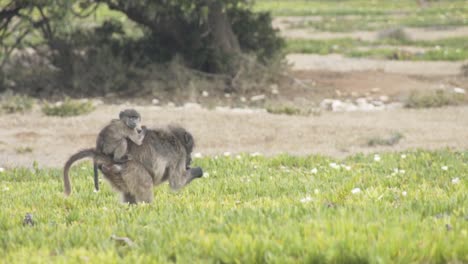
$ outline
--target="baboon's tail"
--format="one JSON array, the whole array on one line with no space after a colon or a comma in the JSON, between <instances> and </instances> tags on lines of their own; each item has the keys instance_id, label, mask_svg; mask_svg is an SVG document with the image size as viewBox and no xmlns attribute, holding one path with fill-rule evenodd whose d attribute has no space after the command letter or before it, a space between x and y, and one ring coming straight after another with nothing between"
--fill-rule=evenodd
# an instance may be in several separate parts
<instances>
[{"instance_id":1,"label":"baboon's tail","mask_svg":"<svg viewBox=\"0 0 468 264\"><path fill-rule=\"evenodd\" d=\"M69 175L69 170L73 163L79 160L87 157L91 158L95 158L96 154L96 152L94 148L88 148L90 149L85 149L78 152L78 153L74 154L69 158L65 164L63 174L64 182L65 196L69 196L71 192L71 187Z\"/></svg>"}]
</instances>

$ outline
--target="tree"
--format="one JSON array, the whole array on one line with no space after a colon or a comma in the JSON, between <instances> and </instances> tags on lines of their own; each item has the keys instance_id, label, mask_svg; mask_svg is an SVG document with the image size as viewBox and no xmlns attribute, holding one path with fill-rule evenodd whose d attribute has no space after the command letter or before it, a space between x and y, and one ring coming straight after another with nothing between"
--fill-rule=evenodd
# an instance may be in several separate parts
<instances>
[{"instance_id":1,"label":"tree","mask_svg":"<svg viewBox=\"0 0 468 264\"><path fill-rule=\"evenodd\" d=\"M106 47L113 56L120 56L124 63L133 63L139 67L144 67L149 63L170 61L175 55L181 55L187 67L209 73L224 74L234 77L243 59L245 53L255 53L263 63L278 54L284 43L272 28L269 14L263 13L258 14L251 11L247 0L110 0L10 0L0 12L0 43L3 55L3 64L7 61L14 50L32 46L42 56L46 56L52 65L57 68L62 83L66 86L73 86L74 61L90 59L98 48ZM140 38L134 39L124 33L120 21L108 20L92 27L80 22L97 13L102 5L119 12L134 22L143 33ZM116 40L115 35L120 36Z\"/></svg>"}]
</instances>

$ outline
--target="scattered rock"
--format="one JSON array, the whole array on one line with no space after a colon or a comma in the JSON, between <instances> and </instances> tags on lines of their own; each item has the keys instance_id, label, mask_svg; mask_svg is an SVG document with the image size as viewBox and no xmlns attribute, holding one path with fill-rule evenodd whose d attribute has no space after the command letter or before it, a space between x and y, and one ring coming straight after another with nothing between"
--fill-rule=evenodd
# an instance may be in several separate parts
<instances>
[{"instance_id":1,"label":"scattered rock","mask_svg":"<svg viewBox=\"0 0 468 264\"><path fill-rule=\"evenodd\" d=\"M231 96L231 94L229 93L225 93L224 96L226 98L230 98Z\"/></svg>"},{"instance_id":2,"label":"scattered rock","mask_svg":"<svg viewBox=\"0 0 468 264\"><path fill-rule=\"evenodd\" d=\"M170 108L175 107L175 103L171 102L168 102L167 105L167 107L172 107Z\"/></svg>"},{"instance_id":3,"label":"scattered rock","mask_svg":"<svg viewBox=\"0 0 468 264\"><path fill-rule=\"evenodd\" d=\"M242 102L246 102L248 100L244 97L240 97L240 101Z\"/></svg>"},{"instance_id":4,"label":"scattered rock","mask_svg":"<svg viewBox=\"0 0 468 264\"><path fill-rule=\"evenodd\" d=\"M202 96L204 97L208 97L209 95L210 94L206 91L202 91Z\"/></svg>"},{"instance_id":5,"label":"scattered rock","mask_svg":"<svg viewBox=\"0 0 468 264\"><path fill-rule=\"evenodd\" d=\"M264 100L266 99L266 96L263 94L259 94L261 95L252 96L250 99L252 102Z\"/></svg>"},{"instance_id":6,"label":"scattered rock","mask_svg":"<svg viewBox=\"0 0 468 264\"><path fill-rule=\"evenodd\" d=\"M23 220L23 226L29 225L30 226L34 226L35 224L33 220L33 218L32 214L28 213L27 212Z\"/></svg>"},{"instance_id":7,"label":"scattered rock","mask_svg":"<svg viewBox=\"0 0 468 264\"><path fill-rule=\"evenodd\" d=\"M379 98L380 101L384 102L388 102L390 100L389 96L385 95L381 95Z\"/></svg>"},{"instance_id":8,"label":"scattered rock","mask_svg":"<svg viewBox=\"0 0 468 264\"><path fill-rule=\"evenodd\" d=\"M152 102L150 102L154 105L158 105L160 102L160 100L156 98L152 99Z\"/></svg>"},{"instance_id":9,"label":"scattered rock","mask_svg":"<svg viewBox=\"0 0 468 264\"><path fill-rule=\"evenodd\" d=\"M196 103L185 103L184 106L185 109L200 109L203 107L200 104Z\"/></svg>"},{"instance_id":10,"label":"scattered rock","mask_svg":"<svg viewBox=\"0 0 468 264\"><path fill-rule=\"evenodd\" d=\"M392 109L399 108L403 106L403 104L385 104L384 100L370 100L367 98L360 97L353 102L349 100L343 101L336 99L324 99L320 104L320 108L326 110L336 112L342 112L363 111L378 111L388 109ZM387 100L389 98L381 98Z\"/></svg>"},{"instance_id":11,"label":"scattered rock","mask_svg":"<svg viewBox=\"0 0 468 264\"><path fill-rule=\"evenodd\" d=\"M271 93L274 95L278 95L279 93L278 85L276 84L274 84L270 86L271 90Z\"/></svg>"},{"instance_id":12,"label":"scattered rock","mask_svg":"<svg viewBox=\"0 0 468 264\"><path fill-rule=\"evenodd\" d=\"M463 94L467 93L466 92L465 89L457 87L456 87L453 89L454 93Z\"/></svg>"}]
</instances>

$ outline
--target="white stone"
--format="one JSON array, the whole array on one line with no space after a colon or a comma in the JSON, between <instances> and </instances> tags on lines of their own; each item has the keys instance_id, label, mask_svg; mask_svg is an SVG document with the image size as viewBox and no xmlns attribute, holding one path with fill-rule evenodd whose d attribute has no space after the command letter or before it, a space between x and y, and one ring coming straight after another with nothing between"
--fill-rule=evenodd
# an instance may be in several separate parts
<instances>
[{"instance_id":1,"label":"white stone","mask_svg":"<svg viewBox=\"0 0 468 264\"><path fill-rule=\"evenodd\" d=\"M156 98L152 99L152 102L150 102L154 105L158 105L160 102L160 100Z\"/></svg>"},{"instance_id":2,"label":"white stone","mask_svg":"<svg viewBox=\"0 0 468 264\"><path fill-rule=\"evenodd\" d=\"M457 87L456 87L452 90L456 93L461 94L465 94L466 93L465 89Z\"/></svg>"},{"instance_id":3,"label":"white stone","mask_svg":"<svg viewBox=\"0 0 468 264\"><path fill-rule=\"evenodd\" d=\"M259 101L266 99L266 96L263 94L259 94L261 95L252 96L250 99L252 102Z\"/></svg>"},{"instance_id":4,"label":"white stone","mask_svg":"<svg viewBox=\"0 0 468 264\"><path fill-rule=\"evenodd\" d=\"M206 91L202 91L202 96L204 97L208 97L209 95L210 94Z\"/></svg>"},{"instance_id":5,"label":"white stone","mask_svg":"<svg viewBox=\"0 0 468 264\"><path fill-rule=\"evenodd\" d=\"M185 103L184 106L184 108L189 109L200 109L202 108L200 104L196 103Z\"/></svg>"}]
</instances>

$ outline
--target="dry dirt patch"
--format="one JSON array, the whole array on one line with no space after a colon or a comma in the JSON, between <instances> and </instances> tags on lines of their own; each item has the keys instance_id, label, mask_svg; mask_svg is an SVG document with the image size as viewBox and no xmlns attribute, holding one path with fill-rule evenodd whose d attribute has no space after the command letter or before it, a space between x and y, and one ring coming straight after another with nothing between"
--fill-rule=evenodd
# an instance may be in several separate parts
<instances>
[{"instance_id":1,"label":"dry dirt patch","mask_svg":"<svg viewBox=\"0 0 468 264\"><path fill-rule=\"evenodd\" d=\"M281 153L289 153L297 155L306 155L316 153L340 157L359 152L402 150L410 148L422 148L431 149L449 147L460 149L468 149L468 117L468 107L463 107L421 110L409 110L405 109L379 112L325 113L319 116L292 116L276 115L255 111L251 112L213 111L202 109L164 108L149 106L135 108L142 113L144 123L151 127L159 126L173 122L181 124L193 133L197 142L196 151L206 155L218 155L228 151L232 153L245 152L258 152L270 155ZM40 166L62 167L69 155L82 148L94 146L95 137L101 128L122 109L129 106L114 105L100 107L89 115L70 118L56 118L43 116L39 111L26 115L0 115L0 135L4 143L0 147L0 167L29 166L36 160ZM399 144L391 147L367 147L367 140L376 137L384 137L399 131L404 137ZM34 150L30 153L18 153L14 150L19 147L29 147ZM32 142L16 135L33 135L38 137Z\"/></svg>"}]
</instances>

